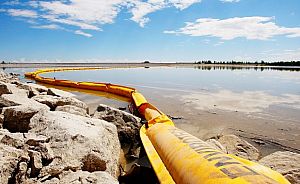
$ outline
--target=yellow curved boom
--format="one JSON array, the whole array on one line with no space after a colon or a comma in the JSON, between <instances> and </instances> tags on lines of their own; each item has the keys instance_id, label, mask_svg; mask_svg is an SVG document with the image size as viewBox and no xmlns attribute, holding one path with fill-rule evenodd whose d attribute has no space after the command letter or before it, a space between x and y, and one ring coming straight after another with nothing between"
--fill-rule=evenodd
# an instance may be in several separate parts
<instances>
[{"instance_id":1,"label":"yellow curved boom","mask_svg":"<svg viewBox=\"0 0 300 184\"><path fill-rule=\"evenodd\" d=\"M68 80L62 80L42 77L38 74L53 72L64 71L91 70L106 69L104 68L51 68L37 70L33 72L26 73L25 76L33 79L39 82L53 85L99 91L105 92L122 96L132 100L139 113L147 122L140 130L140 136L148 157L155 172L160 182L164 184L169 183L192 184L196 183L207 184L243 184L254 183L265 184L278 183L282 184L289 183L281 174L257 163L243 159L233 155L227 154L213 148L203 141L175 127L173 122L164 113L148 102L144 96L135 89L130 87L108 83L88 82L79 82Z\"/></svg>"}]
</instances>

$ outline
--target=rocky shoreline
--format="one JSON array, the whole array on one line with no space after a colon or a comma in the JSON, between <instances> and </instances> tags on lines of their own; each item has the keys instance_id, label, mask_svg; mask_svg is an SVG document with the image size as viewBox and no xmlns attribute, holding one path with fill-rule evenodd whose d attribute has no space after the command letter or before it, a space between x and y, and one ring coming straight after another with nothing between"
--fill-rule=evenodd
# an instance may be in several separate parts
<instances>
[{"instance_id":1,"label":"rocky shoreline","mask_svg":"<svg viewBox=\"0 0 300 184\"><path fill-rule=\"evenodd\" d=\"M101 183L156 183L155 179L151 181L146 177L153 177L153 171L144 167L140 167L141 164L134 164L130 170L126 170L126 159L141 159L145 155L142 150L139 135L139 130L141 126L141 119L126 112L101 104L97 108L95 112L89 112L89 107L83 102L75 98L74 94L52 88L48 88L32 83L22 83L15 74L0 73L0 106L1 110L0 121L0 183ZM217 149L266 165L281 173L292 183L300 183L300 154L289 152L276 152L261 159L261 153L254 146L234 135L221 135L206 141Z\"/></svg>"}]
</instances>

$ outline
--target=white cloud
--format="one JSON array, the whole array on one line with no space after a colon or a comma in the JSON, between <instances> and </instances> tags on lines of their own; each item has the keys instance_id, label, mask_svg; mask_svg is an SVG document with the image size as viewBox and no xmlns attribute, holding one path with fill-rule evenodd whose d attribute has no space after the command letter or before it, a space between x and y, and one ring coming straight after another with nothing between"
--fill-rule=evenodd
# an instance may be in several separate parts
<instances>
[{"instance_id":1,"label":"white cloud","mask_svg":"<svg viewBox=\"0 0 300 184\"><path fill-rule=\"evenodd\" d=\"M48 29L53 30L64 29L60 26L55 24L48 24L50 25L45 25L33 26L30 28L41 29Z\"/></svg>"},{"instance_id":2,"label":"white cloud","mask_svg":"<svg viewBox=\"0 0 300 184\"><path fill-rule=\"evenodd\" d=\"M77 30L73 33L84 36L89 38L93 36L92 35L84 32L80 30Z\"/></svg>"},{"instance_id":3,"label":"white cloud","mask_svg":"<svg viewBox=\"0 0 300 184\"><path fill-rule=\"evenodd\" d=\"M12 1L7 1L1 4L4 5L8 6L19 5L20 4L19 0L10 0Z\"/></svg>"},{"instance_id":4,"label":"white cloud","mask_svg":"<svg viewBox=\"0 0 300 184\"><path fill-rule=\"evenodd\" d=\"M7 11L9 15L17 17L22 17L33 18L37 18L38 15L37 14L35 11L23 9L8 9Z\"/></svg>"},{"instance_id":5,"label":"white cloud","mask_svg":"<svg viewBox=\"0 0 300 184\"><path fill-rule=\"evenodd\" d=\"M281 27L272 22L273 17L261 17L256 16L252 17L236 17L227 19L223 19L203 18L197 20L193 23L189 22L186 23L186 26L176 31L166 31L163 33L176 34L183 34L193 36L209 36L218 37L224 40L229 40L234 39L239 37L243 37L250 40L267 40L275 36L280 35L284 35L288 37L300 37L300 27L292 28Z\"/></svg>"},{"instance_id":6,"label":"white cloud","mask_svg":"<svg viewBox=\"0 0 300 184\"><path fill-rule=\"evenodd\" d=\"M226 3L233 3L241 1L239 0L220 0L221 2Z\"/></svg>"},{"instance_id":7,"label":"white cloud","mask_svg":"<svg viewBox=\"0 0 300 184\"><path fill-rule=\"evenodd\" d=\"M82 30L90 30L101 31L101 26L105 24L112 24L120 12L125 9L128 13L132 14L131 20L135 21L137 23L142 27L144 27L146 23L150 21L150 18L146 15L165 8L174 7L180 10L185 9L194 4L202 1L200 0L125 0L61 0L44 1L38 0L31 0L25 3L22 2L22 8L5 10L9 15L14 16L33 18L37 18L34 20L39 24L55 24L78 27ZM16 5L20 3L18 0L7 2L12 6Z\"/></svg>"}]
</instances>

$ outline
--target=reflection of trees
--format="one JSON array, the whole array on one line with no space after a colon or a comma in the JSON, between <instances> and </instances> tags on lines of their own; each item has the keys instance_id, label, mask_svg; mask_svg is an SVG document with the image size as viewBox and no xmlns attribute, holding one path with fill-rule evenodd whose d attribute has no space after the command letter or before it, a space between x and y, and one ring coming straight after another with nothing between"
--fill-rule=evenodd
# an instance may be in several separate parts
<instances>
[{"instance_id":1,"label":"reflection of trees","mask_svg":"<svg viewBox=\"0 0 300 184\"><path fill-rule=\"evenodd\" d=\"M207 60L203 61L199 61L194 63L196 64L200 64L194 68L205 70L212 70L210 69L217 70L258 70L262 71L267 70L277 70L281 71L285 70L290 71L300 71L300 61L293 61L287 62L283 61L275 62L266 62L262 60L259 62L257 61L253 62L233 61L235 60L229 61L215 61Z\"/></svg>"},{"instance_id":2,"label":"reflection of trees","mask_svg":"<svg viewBox=\"0 0 300 184\"><path fill-rule=\"evenodd\" d=\"M271 70L284 71L300 71L300 68L285 67L269 66L229 66L219 65L221 66L215 65L211 65L207 66L203 65L199 65L194 67L195 69L206 70L233 70L231 71L238 70L253 70L258 71L256 70L265 71Z\"/></svg>"}]
</instances>

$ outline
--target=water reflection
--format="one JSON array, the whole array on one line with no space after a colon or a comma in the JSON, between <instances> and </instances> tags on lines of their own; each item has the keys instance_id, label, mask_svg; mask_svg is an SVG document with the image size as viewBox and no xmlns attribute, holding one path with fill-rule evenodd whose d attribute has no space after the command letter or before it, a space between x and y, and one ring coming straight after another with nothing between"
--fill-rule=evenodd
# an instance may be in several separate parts
<instances>
[{"instance_id":1,"label":"water reflection","mask_svg":"<svg viewBox=\"0 0 300 184\"><path fill-rule=\"evenodd\" d=\"M275 67L269 66L223 66L225 65L221 66L215 65L217 66L211 66L199 65L194 67L195 69L204 70L239 70L249 70L262 71L266 70L267 71L271 70L280 71L284 71L299 72L300 70L300 68L298 67L279 67L273 66Z\"/></svg>"}]
</instances>

